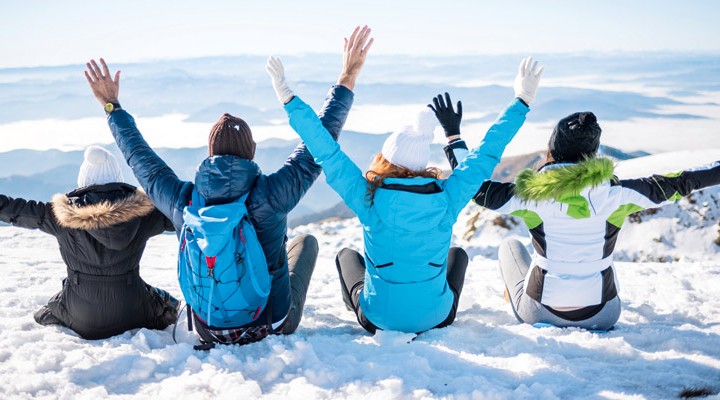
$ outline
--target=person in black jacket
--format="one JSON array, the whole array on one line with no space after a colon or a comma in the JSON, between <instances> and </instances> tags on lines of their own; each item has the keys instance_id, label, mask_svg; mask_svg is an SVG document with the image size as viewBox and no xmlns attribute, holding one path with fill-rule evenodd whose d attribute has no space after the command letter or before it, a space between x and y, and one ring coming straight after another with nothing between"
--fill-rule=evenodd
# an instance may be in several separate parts
<instances>
[{"instance_id":1,"label":"person in black jacket","mask_svg":"<svg viewBox=\"0 0 720 400\"><path fill-rule=\"evenodd\" d=\"M214 329L194 317L194 327L205 343L241 344L263 338L269 333L291 334L296 330L301 319L309 282L313 272L318 252L317 240L309 235L302 235L287 243L287 215L298 203L320 174L322 169L302 142L297 146L280 169L270 174L263 174L258 165L254 162L255 144L250 127L240 118L225 113L211 129L208 144L208 157L199 165L193 182L181 180L144 140L131 115L119 106L118 99L120 70L112 75L104 60L100 58L100 65L93 60L87 64L86 77L96 99L105 107L110 128L118 146L142 187L146 190L151 200L172 222L178 233L183 227L183 211L189 204L193 190L203 197L206 205L231 203L247 193L246 206L266 258L271 279L271 289L267 306L254 322L236 329ZM342 70L336 84L330 91L320 114L323 125L337 140L353 102L353 89L371 43L369 27L358 27L345 42Z\"/></svg>"},{"instance_id":2,"label":"person in black jacket","mask_svg":"<svg viewBox=\"0 0 720 400\"><path fill-rule=\"evenodd\" d=\"M63 289L51 298L48 304L35 313L34 318L40 325L58 324L68 327L86 339L104 339L137 328L164 329L176 321L179 302L165 291L148 285L139 275L139 263L149 238L172 228L170 221L156 209L143 191L123 182L119 165L111 153L101 147L91 146L86 149L78 180L78 188L66 194L56 194L50 203L32 201L0 195L0 220L18 227L40 230L57 238L61 255L67 267L67 278L63 280Z\"/></svg>"}]
</instances>

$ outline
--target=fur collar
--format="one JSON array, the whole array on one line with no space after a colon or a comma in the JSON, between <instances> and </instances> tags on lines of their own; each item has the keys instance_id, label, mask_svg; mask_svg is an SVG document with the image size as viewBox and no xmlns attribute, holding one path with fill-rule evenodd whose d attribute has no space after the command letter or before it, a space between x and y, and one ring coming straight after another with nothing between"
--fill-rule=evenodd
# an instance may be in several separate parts
<instances>
[{"instance_id":1,"label":"fur collar","mask_svg":"<svg viewBox=\"0 0 720 400\"><path fill-rule=\"evenodd\" d=\"M85 230L102 229L127 222L131 220L149 215L155 208L149 198L144 192L138 188L135 192L124 198L115 202L105 201L95 204L79 206L71 202L66 194L56 194L52 200L52 210L60 226L65 228Z\"/></svg>"},{"instance_id":2,"label":"fur collar","mask_svg":"<svg viewBox=\"0 0 720 400\"><path fill-rule=\"evenodd\" d=\"M612 160L607 158L591 158L575 164L554 168L547 168L539 172L531 169L526 169L520 172L516 179L515 193L520 199L527 200L540 201L553 199L557 200L578 194L585 188L590 186L595 187L613 178L614 174L614 164Z\"/></svg>"}]
</instances>

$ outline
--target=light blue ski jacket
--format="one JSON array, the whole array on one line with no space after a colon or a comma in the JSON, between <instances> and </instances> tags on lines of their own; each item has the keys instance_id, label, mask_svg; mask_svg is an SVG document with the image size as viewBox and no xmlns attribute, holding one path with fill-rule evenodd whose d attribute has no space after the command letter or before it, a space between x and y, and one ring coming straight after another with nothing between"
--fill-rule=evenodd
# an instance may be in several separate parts
<instances>
[{"instance_id":1,"label":"light blue ski jacket","mask_svg":"<svg viewBox=\"0 0 720 400\"><path fill-rule=\"evenodd\" d=\"M368 183L362 172L341 149L321 123L314 111L296 96L285 107L291 125L300 136L325 173L327 182L356 214L363 226L366 264L365 285L360 298L360 305L367 319L381 329L408 332L421 332L435 327L448 317L453 303L453 294L447 282L447 258L452 235L452 227L460 213L476 192L479 184L490 177L506 146L524 123L529 108L516 98L501 114L489 130L479 147L473 149L446 180L427 178L388 178L376 192L373 203L368 201Z\"/></svg>"}]
</instances>

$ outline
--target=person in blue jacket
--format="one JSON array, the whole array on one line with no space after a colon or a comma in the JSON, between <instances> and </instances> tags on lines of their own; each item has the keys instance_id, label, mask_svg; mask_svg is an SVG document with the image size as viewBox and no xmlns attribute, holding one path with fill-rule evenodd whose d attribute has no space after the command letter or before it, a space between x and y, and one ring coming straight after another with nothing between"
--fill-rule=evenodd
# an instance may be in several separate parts
<instances>
[{"instance_id":1,"label":"person in blue jacket","mask_svg":"<svg viewBox=\"0 0 720 400\"><path fill-rule=\"evenodd\" d=\"M300 322L308 285L314 268L318 247L314 237L306 235L296 238L287 245L287 215L297 204L322 171L304 144L300 143L278 171L265 175L253 160L255 145L249 126L241 119L225 113L213 127L209 139L209 156L198 166L194 182L181 181L167 164L149 147L138 129L132 116L120 107L118 101L119 71L112 77L104 60L100 59L101 67L93 60L87 64L86 77L95 96L108 113L108 123L117 144L141 185L157 208L171 220L177 232L183 226L183 210L189 203L193 188L203 197L207 205L229 203L250 192L246 202L251 220L264 251L272 278L269 305L248 329L255 327L265 332L289 334L295 331ZM331 133L332 140L336 140L344 124L353 101L353 88L364 63L366 53L361 51L369 39L370 29L358 27L346 41L342 71L335 86L331 88L321 112L321 125ZM205 330L196 318L195 328L205 342L237 343L239 332Z\"/></svg>"},{"instance_id":2,"label":"person in blue jacket","mask_svg":"<svg viewBox=\"0 0 720 400\"><path fill-rule=\"evenodd\" d=\"M341 250L337 260L345 304L356 313L361 326L373 334L378 329L415 333L451 324L454 320L468 256L460 249L449 252L453 226L459 214L476 192L478 179L490 177L505 148L524 122L529 103L534 97L543 69L526 59L516 80L516 97L502 113L487 133L481 145L471 151L447 179L440 179L439 170L427 167L432 139L432 129L428 129L425 116L414 126L392 133L365 175L348 157L325 128L312 109L297 97L284 97L283 102L291 125L301 137L325 172L327 182L356 214L364 227L364 257L351 250ZM456 113L447 94L445 100L439 94L433 108L450 141L458 137L462 111L460 102Z\"/></svg>"}]
</instances>

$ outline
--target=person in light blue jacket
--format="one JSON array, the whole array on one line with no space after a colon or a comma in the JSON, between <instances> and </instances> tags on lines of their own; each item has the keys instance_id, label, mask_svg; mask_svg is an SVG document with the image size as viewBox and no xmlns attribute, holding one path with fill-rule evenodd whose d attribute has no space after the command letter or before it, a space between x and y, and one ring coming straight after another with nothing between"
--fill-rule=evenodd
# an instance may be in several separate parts
<instances>
[{"instance_id":1,"label":"person in light blue jacket","mask_svg":"<svg viewBox=\"0 0 720 400\"><path fill-rule=\"evenodd\" d=\"M506 146L524 123L529 103L533 100L543 69L529 59L524 59L515 82L516 99L511 102L488 131L481 145L471 150L447 179L440 179L439 169L427 168L433 134L427 123L427 115L421 115L414 127L407 127L391 135L365 175L348 157L323 126L314 111L298 97L285 97L283 102L291 125L300 136L326 174L327 182L356 214L363 226L365 250L364 259L350 250L342 250L337 259L344 301L349 308L355 311L360 325L373 334L378 329L416 333L453 323L468 257L461 249L450 250L453 226L459 214L477 191L477 182L490 177ZM458 102L456 113L447 92L444 100L439 94L431 108L443 127L450 142L458 138L463 106ZM274 82L283 81L274 75L283 68L272 58L267 65ZM276 91L282 94L283 88L275 84Z\"/></svg>"}]
</instances>

